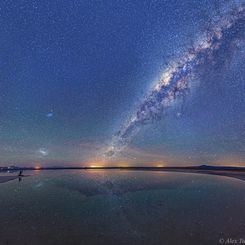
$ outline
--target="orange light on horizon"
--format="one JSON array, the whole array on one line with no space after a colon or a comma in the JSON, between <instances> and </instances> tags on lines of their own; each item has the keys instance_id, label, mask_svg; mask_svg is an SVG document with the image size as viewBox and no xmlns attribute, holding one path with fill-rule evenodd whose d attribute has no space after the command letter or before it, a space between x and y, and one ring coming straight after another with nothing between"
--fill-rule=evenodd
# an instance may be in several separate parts
<instances>
[{"instance_id":1,"label":"orange light on horizon","mask_svg":"<svg viewBox=\"0 0 245 245\"><path fill-rule=\"evenodd\" d=\"M155 165L154 163L155 167L164 167L166 166L162 163L155 163Z\"/></svg>"},{"instance_id":2,"label":"orange light on horizon","mask_svg":"<svg viewBox=\"0 0 245 245\"><path fill-rule=\"evenodd\" d=\"M41 168L41 166L35 166L34 169L36 170L40 170Z\"/></svg>"},{"instance_id":3,"label":"orange light on horizon","mask_svg":"<svg viewBox=\"0 0 245 245\"><path fill-rule=\"evenodd\" d=\"M131 165L127 162L119 162L112 165L114 165L120 167L128 167Z\"/></svg>"},{"instance_id":4,"label":"orange light on horizon","mask_svg":"<svg viewBox=\"0 0 245 245\"><path fill-rule=\"evenodd\" d=\"M86 167L86 165L91 168L100 168L105 166L105 162L99 161L97 162L91 162L85 165Z\"/></svg>"},{"instance_id":5,"label":"orange light on horizon","mask_svg":"<svg viewBox=\"0 0 245 245\"><path fill-rule=\"evenodd\" d=\"M90 168L99 168L104 166L96 165L89 165Z\"/></svg>"}]
</instances>

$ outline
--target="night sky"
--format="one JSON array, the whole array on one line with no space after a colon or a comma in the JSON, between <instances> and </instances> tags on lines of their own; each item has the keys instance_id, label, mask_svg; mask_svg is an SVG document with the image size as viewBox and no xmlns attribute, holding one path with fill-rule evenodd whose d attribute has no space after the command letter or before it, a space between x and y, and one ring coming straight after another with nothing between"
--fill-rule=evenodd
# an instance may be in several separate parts
<instances>
[{"instance_id":1,"label":"night sky","mask_svg":"<svg viewBox=\"0 0 245 245\"><path fill-rule=\"evenodd\" d=\"M245 165L245 68L244 55L245 11L241 1L172 1L149 1L84 1L66 0L19 1L2 0L0 4L0 133L0 166L13 164L19 166L77 166L126 165L176 166L209 164L216 165ZM173 81L173 85L167 85L155 90L157 84L163 84L161 77L166 75L170 68L172 77L180 76ZM187 51L188 57L184 61L188 66L180 65L172 72L173 61L183 60ZM208 46L200 50L197 44L204 35ZM170 106L158 106L171 95ZM216 28L222 24L222 31ZM212 41L207 37L211 32ZM191 60L194 51L196 57ZM231 21L232 25L226 23Z\"/></svg>"}]
</instances>

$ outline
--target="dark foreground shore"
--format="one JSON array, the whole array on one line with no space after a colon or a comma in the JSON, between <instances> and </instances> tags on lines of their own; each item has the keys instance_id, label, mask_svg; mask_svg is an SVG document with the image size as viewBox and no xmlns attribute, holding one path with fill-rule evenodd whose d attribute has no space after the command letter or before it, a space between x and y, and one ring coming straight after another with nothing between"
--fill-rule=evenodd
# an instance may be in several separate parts
<instances>
[{"instance_id":1,"label":"dark foreground shore","mask_svg":"<svg viewBox=\"0 0 245 245\"><path fill-rule=\"evenodd\" d=\"M18 178L18 176L0 176L0 184L3 183L10 181L11 181Z\"/></svg>"},{"instance_id":2,"label":"dark foreground shore","mask_svg":"<svg viewBox=\"0 0 245 245\"><path fill-rule=\"evenodd\" d=\"M35 168L17 168L11 169L12 175L10 176L3 176L5 175L0 176L0 184L19 178L17 175L19 171L46 171L51 170L49 171L68 170L85 170L83 171L89 170L93 171L94 170L109 170L132 171L150 171L173 172L192 173L200 174L217 175L226 177L235 178L240 180L245 181L245 167L221 167L202 165L203 166L179 167L45 167L37 169ZM0 173L5 173L9 172L9 169L5 168L0 169ZM21 177L27 177L26 175Z\"/></svg>"}]
</instances>

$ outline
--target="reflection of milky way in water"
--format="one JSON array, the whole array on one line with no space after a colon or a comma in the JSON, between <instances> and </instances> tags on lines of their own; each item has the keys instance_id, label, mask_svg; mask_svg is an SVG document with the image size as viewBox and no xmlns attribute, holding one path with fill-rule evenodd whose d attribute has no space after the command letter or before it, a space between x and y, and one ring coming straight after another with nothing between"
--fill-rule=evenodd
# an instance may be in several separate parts
<instances>
[{"instance_id":1,"label":"reflection of milky way in water","mask_svg":"<svg viewBox=\"0 0 245 245\"><path fill-rule=\"evenodd\" d=\"M82 178L90 182L70 181L64 181L64 179L56 180L54 184L58 187L67 189L67 190L79 192L82 195L89 197L99 195L114 195L119 197L124 194L137 192L138 191L166 190L170 190L169 191L186 186L186 182L184 181L183 174L187 173L195 178L198 176L202 175L201 178L216 178L207 175L215 175L221 178L232 178L240 180L245 181L245 172L240 172L218 171L193 172L186 170L174 172L174 171L166 172L168 171L148 171L144 172L138 171L134 172L128 171L109 171L101 170L97 173L93 171L81 174ZM169 176L178 176L178 178L170 181ZM153 179L147 177L154 175ZM116 179L113 175L117 175ZM136 174L138 178L134 178ZM182 176L180 179L179 176Z\"/></svg>"},{"instance_id":2,"label":"reflection of milky way in water","mask_svg":"<svg viewBox=\"0 0 245 245\"><path fill-rule=\"evenodd\" d=\"M243 32L244 34L245 7L243 6L226 14L205 33L204 37L195 44L189 51L184 54L182 58L169 65L163 73L160 80L156 84L133 115L126 124L124 124L119 132L114 136L110 145L104 152L104 157L111 157L123 150L125 147L138 132L142 125L148 124L160 119L165 111L176 102L177 98L180 98L186 95L194 85L194 80L201 77L197 75L207 66L210 65L214 66L221 62L225 62L225 60L221 60L225 56L220 53L224 53L226 58L230 56L234 42L242 38Z\"/></svg>"},{"instance_id":3,"label":"reflection of milky way in water","mask_svg":"<svg viewBox=\"0 0 245 245\"><path fill-rule=\"evenodd\" d=\"M106 179L102 178L96 180L100 183L96 183L87 185L83 183L72 182L64 181L57 181L56 184L59 187L67 189L72 191L76 191L83 195L87 197L99 195L112 195L119 196L127 193L131 193L139 191L164 190L168 190L175 189L179 187L183 186L184 182L183 180L176 180L175 182L161 181L163 182L155 181L148 182L140 181L142 182L137 181L133 181L125 186L125 179L119 180L114 180L110 178ZM160 173L163 175L164 175L164 173Z\"/></svg>"},{"instance_id":4,"label":"reflection of milky way in water","mask_svg":"<svg viewBox=\"0 0 245 245\"><path fill-rule=\"evenodd\" d=\"M244 233L245 207L243 201L245 188L244 182L225 177L182 173L111 171L94 170L88 171L77 171L68 170L64 171L41 171L29 172L30 176L21 182L15 181L5 183L0 186L0 208L5 211L0 213L0 244L52 245L83 244L160 244L179 244L179 240L184 244L194 245L199 244L217 244L222 234L227 234L227 236L242 237Z\"/></svg>"}]
</instances>

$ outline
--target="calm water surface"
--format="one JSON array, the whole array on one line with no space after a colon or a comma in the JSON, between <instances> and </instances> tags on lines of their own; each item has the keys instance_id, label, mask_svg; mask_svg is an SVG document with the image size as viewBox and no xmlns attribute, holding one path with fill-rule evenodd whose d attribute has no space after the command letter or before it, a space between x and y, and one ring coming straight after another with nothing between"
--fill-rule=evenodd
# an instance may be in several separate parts
<instances>
[{"instance_id":1,"label":"calm water surface","mask_svg":"<svg viewBox=\"0 0 245 245\"><path fill-rule=\"evenodd\" d=\"M182 173L148 172L102 170L68 171L32 171L24 173L30 175L21 181L15 180L0 184L0 244L43 245L117 244L178 244L219 244L220 238L245 239L245 182L227 177Z\"/></svg>"}]
</instances>

